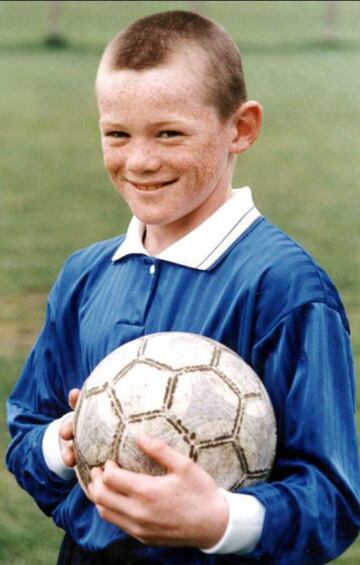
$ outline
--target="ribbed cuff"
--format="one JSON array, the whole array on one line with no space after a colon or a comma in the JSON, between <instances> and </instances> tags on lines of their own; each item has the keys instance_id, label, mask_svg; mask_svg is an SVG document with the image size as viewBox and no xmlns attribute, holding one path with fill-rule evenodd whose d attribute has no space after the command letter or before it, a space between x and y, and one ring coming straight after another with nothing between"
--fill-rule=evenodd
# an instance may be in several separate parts
<instances>
[{"instance_id":1,"label":"ribbed cuff","mask_svg":"<svg viewBox=\"0 0 360 565\"><path fill-rule=\"evenodd\" d=\"M64 419L67 419L71 413L67 413L63 417L53 421L48 426L43 437L42 448L45 461L49 469L62 479L69 480L74 477L74 469L65 465L62 458L59 437L59 428Z\"/></svg>"},{"instance_id":2,"label":"ribbed cuff","mask_svg":"<svg viewBox=\"0 0 360 565\"><path fill-rule=\"evenodd\" d=\"M256 497L249 495L229 492L223 489L219 489L221 493L227 501L229 512L229 518L227 527L222 537L217 544L210 548L206 549L201 549L202 552L210 554L227 554L231 553L242 554L248 553L254 550L260 538L263 527L265 515L265 507Z\"/></svg>"}]
</instances>

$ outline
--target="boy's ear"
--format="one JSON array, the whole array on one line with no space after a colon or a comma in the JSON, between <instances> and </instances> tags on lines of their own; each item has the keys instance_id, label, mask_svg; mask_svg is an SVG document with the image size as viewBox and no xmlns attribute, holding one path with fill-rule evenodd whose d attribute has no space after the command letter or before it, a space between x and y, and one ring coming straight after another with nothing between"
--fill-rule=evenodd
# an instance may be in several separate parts
<instances>
[{"instance_id":1,"label":"boy's ear","mask_svg":"<svg viewBox=\"0 0 360 565\"><path fill-rule=\"evenodd\" d=\"M230 152L234 154L238 154L249 148L256 140L261 129L263 114L262 106L257 101L245 101L238 109L232 117L234 129L233 128L234 133L230 147Z\"/></svg>"}]
</instances>

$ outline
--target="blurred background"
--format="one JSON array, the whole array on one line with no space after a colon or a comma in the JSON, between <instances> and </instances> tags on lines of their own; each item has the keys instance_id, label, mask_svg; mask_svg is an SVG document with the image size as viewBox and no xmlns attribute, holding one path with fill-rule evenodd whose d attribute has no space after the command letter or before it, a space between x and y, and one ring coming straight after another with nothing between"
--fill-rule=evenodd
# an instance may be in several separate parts
<instances>
[{"instance_id":1,"label":"blurred background","mask_svg":"<svg viewBox=\"0 0 360 565\"><path fill-rule=\"evenodd\" d=\"M0 403L0 452L2 459L9 439L6 428L4 404L32 344L41 326L47 294L65 258L73 251L97 240L114 236L124 231L130 215L116 194L103 169L93 85L99 58L108 40L120 29L141 16L164 10L179 9L197 10L221 23L237 42L243 55L249 95L264 104L265 120L262 135L251 150L239 158L234 186L251 185L258 208L272 221L288 232L312 253L334 280L341 294L350 318L356 362L359 368L360 341L360 2L342 1L177 1L71 1L0 1ZM56 562L57 550L62 534L37 508L28 495L21 491L7 471L0 467L0 562L13 565L48 565ZM336 563L360 564L360 545L358 541Z\"/></svg>"}]
</instances>

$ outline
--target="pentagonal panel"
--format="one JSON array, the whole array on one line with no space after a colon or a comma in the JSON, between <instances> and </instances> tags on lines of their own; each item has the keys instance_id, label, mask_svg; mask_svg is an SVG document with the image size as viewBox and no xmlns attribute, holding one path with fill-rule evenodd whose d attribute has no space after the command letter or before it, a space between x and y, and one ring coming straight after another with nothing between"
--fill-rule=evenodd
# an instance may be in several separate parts
<instances>
[{"instance_id":1,"label":"pentagonal panel","mask_svg":"<svg viewBox=\"0 0 360 565\"><path fill-rule=\"evenodd\" d=\"M121 428L121 419L114 408L114 404L109 397L108 391L104 391L98 394L93 394L84 399L77 413L75 436L75 443L90 467L101 464L111 457L112 450L116 436Z\"/></svg>"},{"instance_id":2,"label":"pentagonal panel","mask_svg":"<svg viewBox=\"0 0 360 565\"><path fill-rule=\"evenodd\" d=\"M174 416L179 418L184 426L195 433L197 441L206 441L231 436L239 409L239 400L234 391L210 368L206 370L196 370L180 373L172 397L169 401L169 410Z\"/></svg>"},{"instance_id":3,"label":"pentagonal panel","mask_svg":"<svg viewBox=\"0 0 360 565\"><path fill-rule=\"evenodd\" d=\"M215 480L218 486L229 490L239 482L244 475L244 472L233 444L229 442L221 445L204 447L199 449L198 452L197 463L205 469Z\"/></svg>"},{"instance_id":4,"label":"pentagonal panel","mask_svg":"<svg viewBox=\"0 0 360 565\"><path fill-rule=\"evenodd\" d=\"M139 361L128 370L117 382L114 388L114 393L120 404L125 417L129 417L151 411L156 411L162 409L167 383L171 373L165 370L144 362Z\"/></svg>"},{"instance_id":5,"label":"pentagonal panel","mask_svg":"<svg viewBox=\"0 0 360 565\"><path fill-rule=\"evenodd\" d=\"M146 345L142 354L147 358L155 359L159 362L167 365L174 369L180 369L187 366L209 365L211 362L215 345L205 338L188 333L176 332L170 332L168 333L158 333L147 337Z\"/></svg>"},{"instance_id":6,"label":"pentagonal panel","mask_svg":"<svg viewBox=\"0 0 360 565\"><path fill-rule=\"evenodd\" d=\"M119 447L118 458L119 464L126 469L136 472L140 472L155 475L165 474L166 470L153 461L138 448L136 442L137 435L146 435L163 440L169 445L184 455L189 456L191 450L191 446L167 419L165 416L158 416L154 418L150 417L145 417L139 421L128 423L124 433Z\"/></svg>"},{"instance_id":7,"label":"pentagonal panel","mask_svg":"<svg viewBox=\"0 0 360 565\"><path fill-rule=\"evenodd\" d=\"M239 442L246 459L248 469L250 473L264 469L271 468L275 453L276 436L274 419L272 409L268 399L260 396L254 397L247 397L243 402L243 415L239 437Z\"/></svg>"}]
</instances>

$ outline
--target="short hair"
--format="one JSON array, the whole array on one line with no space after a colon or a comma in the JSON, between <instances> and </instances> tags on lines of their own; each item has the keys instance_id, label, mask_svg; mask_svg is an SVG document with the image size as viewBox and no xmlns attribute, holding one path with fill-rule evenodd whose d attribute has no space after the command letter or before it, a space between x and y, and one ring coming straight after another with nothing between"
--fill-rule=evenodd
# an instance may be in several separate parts
<instances>
[{"instance_id":1,"label":"short hair","mask_svg":"<svg viewBox=\"0 0 360 565\"><path fill-rule=\"evenodd\" d=\"M188 49L191 44L199 47L203 50L207 67L205 79L207 101L215 106L221 119L226 121L247 98L246 88L240 52L234 42L221 26L208 18L189 11L166 11L141 18L119 32L110 42L105 50L103 58L111 70L143 70L157 67L167 62L172 54L180 52L182 48Z\"/></svg>"}]
</instances>

